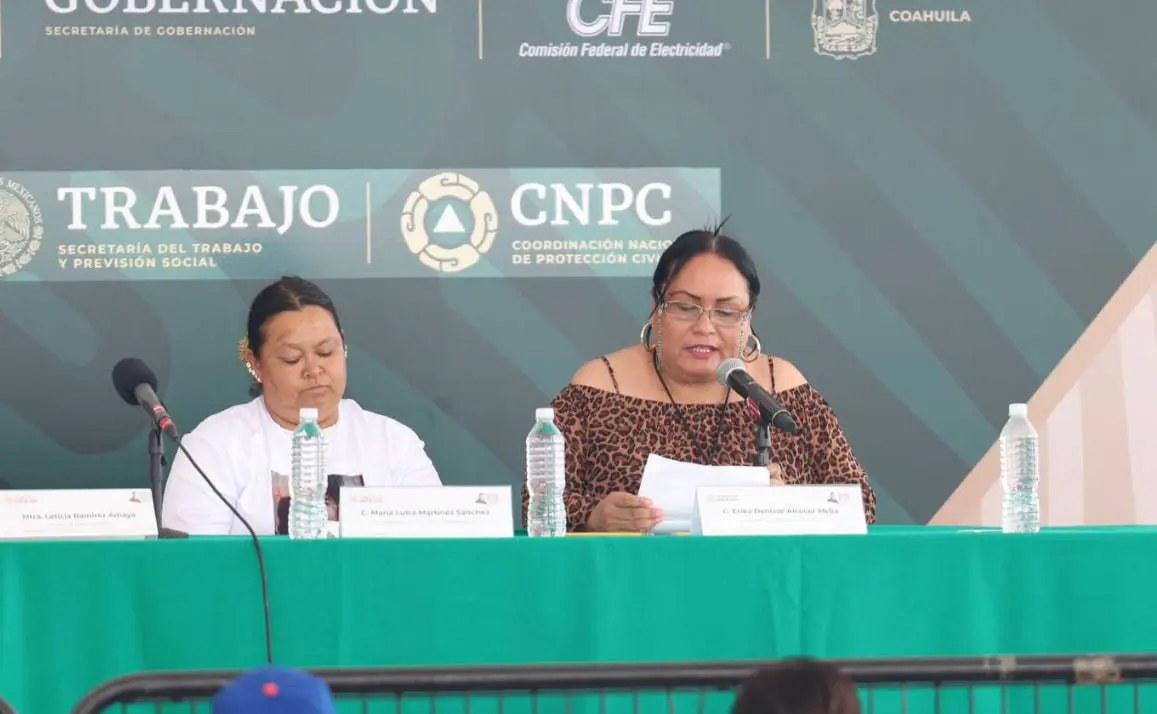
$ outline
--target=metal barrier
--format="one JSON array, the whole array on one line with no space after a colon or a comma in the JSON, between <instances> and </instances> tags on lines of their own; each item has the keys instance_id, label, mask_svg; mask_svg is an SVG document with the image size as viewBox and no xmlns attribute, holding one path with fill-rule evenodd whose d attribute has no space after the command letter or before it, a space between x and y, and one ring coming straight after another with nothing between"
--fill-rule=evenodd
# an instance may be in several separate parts
<instances>
[{"instance_id":1,"label":"metal barrier","mask_svg":"<svg viewBox=\"0 0 1157 714\"><path fill-rule=\"evenodd\" d=\"M745 661L741 662L626 665L528 666L428 668L310 669L329 683L340 712L407 714L583 714L709 714L729 712L735 688L754 671L776 661ZM851 660L827 660L858 683L864 714L923 712L947 713L1034 712L1157 713L1157 655L1054 656ZM209 714L208 700L240 670L135 674L118 678L98 686L73 708L73 714L104 714L114 707L122 714L183 712Z\"/></svg>"},{"instance_id":2,"label":"metal barrier","mask_svg":"<svg viewBox=\"0 0 1157 714\"><path fill-rule=\"evenodd\" d=\"M16 714L15 710L0 696L0 714Z\"/></svg>"}]
</instances>

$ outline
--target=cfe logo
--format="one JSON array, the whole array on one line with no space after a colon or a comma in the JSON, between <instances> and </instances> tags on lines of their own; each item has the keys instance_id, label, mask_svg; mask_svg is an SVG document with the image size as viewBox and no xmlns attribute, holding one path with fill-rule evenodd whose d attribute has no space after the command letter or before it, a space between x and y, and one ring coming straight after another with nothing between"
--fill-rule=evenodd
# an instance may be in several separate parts
<instances>
[{"instance_id":1,"label":"cfe logo","mask_svg":"<svg viewBox=\"0 0 1157 714\"><path fill-rule=\"evenodd\" d=\"M43 216L40 208L32 196L24 186L12 180L6 180L0 177L0 277L10 275L27 266L32 260L41 246L44 234Z\"/></svg>"},{"instance_id":2,"label":"cfe logo","mask_svg":"<svg viewBox=\"0 0 1157 714\"><path fill-rule=\"evenodd\" d=\"M460 173L444 172L425 180L407 198L401 218L401 231L407 247L426 266L436 271L450 273L465 270L478 262L491 249L498 230L498 212L489 194L480 188L478 183ZM468 231L455 205L469 212L472 224ZM433 227L428 229L427 223L432 207L437 217ZM447 239L457 245L441 244Z\"/></svg>"},{"instance_id":3,"label":"cfe logo","mask_svg":"<svg viewBox=\"0 0 1157 714\"><path fill-rule=\"evenodd\" d=\"M658 59L685 58L720 58L730 50L731 44L712 37L694 37L671 40L675 0L568 0L565 4L565 20L570 32L578 41L521 42L517 51L520 58L585 59L653 58ZM563 20L562 3L557 3L560 9L559 20ZM541 4L542 0L527 0Z\"/></svg>"},{"instance_id":4,"label":"cfe logo","mask_svg":"<svg viewBox=\"0 0 1157 714\"><path fill-rule=\"evenodd\" d=\"M581 37L588 38L604 35L612 37L622 37L627 18L632 17L638 18L636 35L640 37L666 37L670 30L670 23L659 19L670 17L674 11L674 0L601 0L602 4L610 6L608 11L589 21L584 19L582 12L584 0L568 0L567 11L567 20L572 32Z\"/></svg>"}]
</instances>

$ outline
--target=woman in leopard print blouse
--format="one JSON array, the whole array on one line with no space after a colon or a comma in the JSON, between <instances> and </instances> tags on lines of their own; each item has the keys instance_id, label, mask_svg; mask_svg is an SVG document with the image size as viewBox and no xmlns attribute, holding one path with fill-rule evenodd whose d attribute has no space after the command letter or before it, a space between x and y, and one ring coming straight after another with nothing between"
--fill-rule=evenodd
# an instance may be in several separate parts
<instances>
[{"instance_id":1,"label":"woman in leopard print blouse","mask_svg":"<svg viewBox=\"0 0 1157 714\"><path fill-rule=\"evenodd\" d=\"M553 402L556 422L565 436L567 445L565 502L570 530L647 531L663 518L650 501L637 496L645 462L651 453L682 461L718 465L749 465L755 457L754 435L758 418L743 399L716 381L716 369L723 360L739 356L747 362L747 371L776 397L798 424L797 434L772 433L772 483L860 484L869 524L875 521L875 494L827 402L789 361L764 355L749 322L761 288L755 266L743 246L716 231L692 231L678 237L659 259L653 278L654 307L638 344L585 364ZM523 487L524 518L528 495Z\"/></svg>"}]
</instances>

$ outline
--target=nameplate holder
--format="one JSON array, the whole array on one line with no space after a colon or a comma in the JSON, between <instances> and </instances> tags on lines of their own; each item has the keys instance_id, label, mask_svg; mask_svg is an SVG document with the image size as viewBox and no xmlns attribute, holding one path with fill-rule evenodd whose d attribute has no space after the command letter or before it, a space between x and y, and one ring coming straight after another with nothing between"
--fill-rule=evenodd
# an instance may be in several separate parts
<instances>
[{"instance_id":1,"label":"nameplate holder","mask_svg":"<svg viewBox=\"0 0 1157 714\"><path fill-rule=\"evenodd\" d=\"M83 540L156 538L159 533L150 490L145 489L63 489L59 490L0 490L0 540Z\"/></svg>"},{"instance_id":2,"label":"nameplate holder","mask_svg":"<svg viewBox=\"0 0 1157 714\"><path fill-rule=\"evenodd\" d=\"M343 538L513 538L512 499L511 486L502 486L380 487L341 487L340 533Z\"/></svg>"},{"instance_id":3,"label":"nameplate holder","mask_svg":"<svg viewBox=\"0 0 1157 714\"><path fill-rule=\"evenodd\" d=\"M694 534L713 536L770 535L806 535L867 534L867 525L860 486L854 485L785 485L769 487L744 487L704 486L697 489L693 527Z\"/></svg>"}]
</instances>

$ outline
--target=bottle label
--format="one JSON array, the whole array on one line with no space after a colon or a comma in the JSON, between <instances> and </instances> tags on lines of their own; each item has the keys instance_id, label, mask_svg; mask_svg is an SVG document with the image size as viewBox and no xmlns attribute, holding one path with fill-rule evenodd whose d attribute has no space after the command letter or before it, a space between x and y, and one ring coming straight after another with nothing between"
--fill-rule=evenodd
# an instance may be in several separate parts
<instances>
[{"instance_id":1,"label":"bottle label","mask_svg":"<svg viewBox=\"0 0 1157 714\"><path fill-rule=\"evenodd\" d=\"M275 533L282 535L288 534L290 515L292 504L291 479L289 475L272 472L271 476L275 527ZM340 521L340 495L342 487L365 487L364 475L345 475L331 474L327 477L324 501L328 521Z\"/></svg>"}]
</instances>

